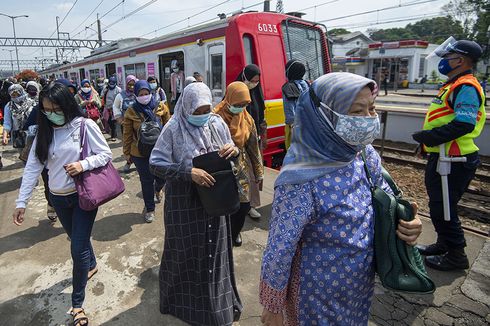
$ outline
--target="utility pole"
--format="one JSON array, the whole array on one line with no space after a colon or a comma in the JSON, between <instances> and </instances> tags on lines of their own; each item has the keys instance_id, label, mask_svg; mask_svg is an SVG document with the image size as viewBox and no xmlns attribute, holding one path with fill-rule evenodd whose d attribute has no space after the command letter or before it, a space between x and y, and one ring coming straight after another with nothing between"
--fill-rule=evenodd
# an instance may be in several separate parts
<instances>
[{"instance_id":1,"label":"utility pole","mask_svg":"<svg viewBox=\"0 0 490 326\"><path fill-rule=\"evenodd\" d=\"M57 32L57 38L59 41L59 16L56 16L56 20ZM58 48L55 48L56 58L56 62L59 63L58 50Z\"/></svg>"},{"instance_id":2,"label":"utility pole","mask_svg":"<svg viewBox=\"0 0 490 326\"><path fill-rule=\"evenodd\" d=\"M13 30L14 38L14 43L16 54L17 66L18 72L20 72L20 68L18 54L18 50L16 37L15 24L15 19L18 18L25 17L25 18L29 17L28 15L24 15L12 16L1 13L0 14L0 15L5 16L11 19L12 19Z\"/></svg>"},{"instance_id":3,"label":"utility pole","mask_svg":"<svg viewBox=\"0 0 490 326\"><path fill-rule=\"evenodd\" d=\"M264 3L264 12L270 12L270 0L265 0Z\"/></svg>"},{"instance_id":4,"label":"utility pole","mask_svg":"<svg viewBox=\"0 0 490 326\"><path fill-rule=\"evenodd\" d=\"M11 70L12 76L13 78L14 74L14 69L12 56L12 52L16 50L1 49L3 50L1 51L8 51L10 55Z\"/></svg>"},{"instance_id":5,"label":"utility pole","mask_svg":"<svg viewBox=\"0 0 490 326\"><path fill-rule=\"evenodd\" d=\"M101 23L99 18L99 14L97 14L97 31L98 35L99 47L103 46L102 45L102 38L101 27Z\"/></svg>"}]
</instances>

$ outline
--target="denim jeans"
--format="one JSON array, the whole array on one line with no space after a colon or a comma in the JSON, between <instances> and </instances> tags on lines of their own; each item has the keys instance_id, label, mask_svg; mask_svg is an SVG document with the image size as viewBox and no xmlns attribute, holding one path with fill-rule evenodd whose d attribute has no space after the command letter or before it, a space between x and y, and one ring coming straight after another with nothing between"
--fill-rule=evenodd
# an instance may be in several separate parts
<instances>
[{"instance_id":1,"label":"denim jeans","mask_svg":"<svg viewBox=\"0 0 490 326\"><path fill-rule=\"evenodd\" d=\"M92 229L95 219L97 213L97 209L90 211L83 210L79 207L78 194L76 193L65 196L61 196L50 194L51 202L65 231L71 239L71 254L73 262L73 277L72 308L81 308L83 304L85 296L85 288L87 283L88 271L96 267L96 260L90 240Z\"/></svg>"},{"instance_id":2,"label":"denim jeans","mask_svg":"<svg viewBox=\"0 0 490 326\"><path fill-rule=\"evenodd\" d=\"M166 181L154 176L150 171L149 166L149 158L131 156L132 161L135 165L140 179L145 207L147 212L155 212L155 205L154 198L155 192L161 191Z\"/></svg>"}]
</instances>

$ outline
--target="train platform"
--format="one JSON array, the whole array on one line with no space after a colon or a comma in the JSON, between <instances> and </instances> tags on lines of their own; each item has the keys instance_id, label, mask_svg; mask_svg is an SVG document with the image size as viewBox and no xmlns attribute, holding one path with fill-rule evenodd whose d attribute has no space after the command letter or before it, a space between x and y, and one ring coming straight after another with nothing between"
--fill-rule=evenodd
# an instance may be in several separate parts
<instances>
[{"instance_id":1,"label":"train platform","mask_svg":"<svg viewBox=\"0 0 490 326\"><path fill-rule=\"evenodd\" d=\"M19 325L70 325L70 318L66 313L70 306L71 261L69 251L69 242L59 223L51 225L45 216L46 204L43 195L42 182L36 189L27 210L25 223L20 227L13 225L11 217L22 175L23 164L16 159L16 151L4 146L3 157L4 168L0 172L0 207L1 211L0 234L0 324L12 326ZM155 221L151 224L146 224L141 216L143 204L138 174L134 170L128 174L122 174L126 187L126 192L116 199L101 207L93 231L93 243L98 261L99 271L88 283L85 307L93 325L186 325L170 316L159 314L158 269L162 252L164 234L163 227L162 204L158 204ZM490 318L490 239L466 232L468 244L467 252L471 263L471 269L465 272L429 272L438 287L433 295L398 294L384 289L377 282L369 325L489 325ZM263 206L259 210L264 216L258 221L247 219L243 233L243 246L234 250L238 289L245 307L239 325L260 325L261 307L258 301L258 289L261 257L267 241L268 224L273 196L273 184L278 171L267 169L261 198ZM424 220L424 230L420 238L420 243L428 243L434 240L433 228L428 220ZM120 141L111 144L117 168L122 168L124 161L121 157L122 147Z\"/></svg>"}]
</instances>

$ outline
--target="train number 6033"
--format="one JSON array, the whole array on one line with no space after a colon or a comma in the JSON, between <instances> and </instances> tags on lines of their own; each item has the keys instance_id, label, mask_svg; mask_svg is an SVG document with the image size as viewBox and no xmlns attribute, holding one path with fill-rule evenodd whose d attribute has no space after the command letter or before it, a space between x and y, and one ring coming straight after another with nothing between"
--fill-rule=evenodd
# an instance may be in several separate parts
<instances>
[{"instance_id":1,"label":"train number 6033","mask_svg":"<svg viewBox=\"0 0 490 326\"><path fill-rule=\"evenodd\" d=\"M272 33L278 33L278 30L276 25L262 23L258 23L258 30L259 32Z\"/></svg>"}]
</instances>

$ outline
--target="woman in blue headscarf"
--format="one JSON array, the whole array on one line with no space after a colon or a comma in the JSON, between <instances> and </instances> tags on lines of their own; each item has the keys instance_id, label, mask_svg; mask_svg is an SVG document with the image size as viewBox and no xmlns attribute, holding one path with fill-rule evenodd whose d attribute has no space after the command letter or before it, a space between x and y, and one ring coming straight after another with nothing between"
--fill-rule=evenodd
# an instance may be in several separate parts
<instances>
[{"instance_id":1,"label":"woman in blue headscarf","mask_svg":"<svg viewBox=\"0 0 490 326\"><path fill-rule=\"evenodd\" d=\"M268 325L341 325L367 325L374 284L373 245L374 229L370 185L364 170L364 163L360 154L364 148L367 158L367 165L376 183L388 191L389 187L381 176L381 159L371 144L379 133L380 125L374 106L376 84L372 80L349 73L331 73L318 78L312 85L309 92L303 92L298 101L291 146L285 158L282 170L276 181L268 241L262 262L260 293L260 301L264 308L262 322ZM400 221L398 236L409 244L414 244L421 231L421 222L417 217L411 222Z\"/></svg>"},{"instance_id":2,"label":"woman in blue headscarf","mask_svg":"<svg viewBox=\"0 0 490 326\"><path fill-rule=\"evenodd\" d=\"M138 137L141 125L145 121L154 121L159 123L161 128L167 123L170 118L170 112L163 102L156 102L154 98L151 94L151 89L149 83L145 80L139 80L135 85L134 89L136 97L136 101L129 107L124 115L123 126L123 152L127 162L134 162L139 175L140 179L145 207L143 211L143 217L148 224L154 220L155 202L160 202L162 197L162 190L164 185L164 181L154 176L150 173L149 166L149 156L142 155L138 148Z\"/></svg>"}]
</instances>

